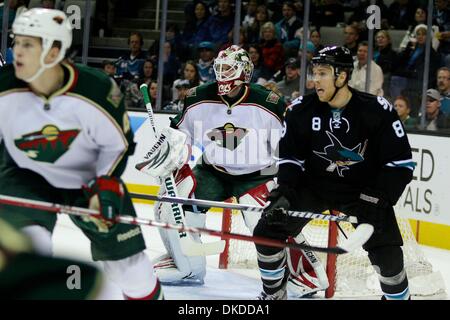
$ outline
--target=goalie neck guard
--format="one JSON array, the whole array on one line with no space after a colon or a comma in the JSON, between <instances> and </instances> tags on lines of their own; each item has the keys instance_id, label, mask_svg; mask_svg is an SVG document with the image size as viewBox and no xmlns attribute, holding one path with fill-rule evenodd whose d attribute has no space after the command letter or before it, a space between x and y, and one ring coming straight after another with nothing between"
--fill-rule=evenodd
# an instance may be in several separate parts
<instances>
[{"instance_id":1,"label":"goalie neck guard","mask_svg":"<svg viewBox=\"0 0 450 320\"><path fill-rule=\"evenodd\" d=\"M214 61L214 70L218 86L218 95L225 95L231 92L235 88L243 83L250 83L254 67L247 52L238 46L233 45L219 52L218 56Z\"/></svg>"}]
</instances>

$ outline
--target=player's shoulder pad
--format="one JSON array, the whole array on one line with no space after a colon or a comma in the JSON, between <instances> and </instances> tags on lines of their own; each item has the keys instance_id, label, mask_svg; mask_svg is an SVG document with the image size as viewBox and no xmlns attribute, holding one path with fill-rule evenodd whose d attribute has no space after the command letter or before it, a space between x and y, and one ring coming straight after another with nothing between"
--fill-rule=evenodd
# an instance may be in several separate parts
<instances>
[{"instance_id":1,"label":"player's shoulder pad","mask_svg":"<svg viewBox=\"0 0 450 320\"><path fill-rule=\"evenodd\" d=\"M286 113L292 113L303 112L309 109L314 107L314 101L317 100L318 103L318 99L316 99L314 94L307 94L309 95L300 96L293 100L291 102L287 107L286 109Z\"/></svg>"},{"instance_id":2,"label":"player's shoulder pad","mask_svg":"<svg viewBox=\"0 0 450 320\"><path fill-rule=\"evenodd\" d=\"M16 78L14 68L15 67L11 64L0 67L0 95L4 92L17 89L25 88L29 87L27 83Z\"/></svg>"},{"instance_id":3,"label":"player's shoulder pad","mask_svg":"<svg viewBox=\"0 0 450 320\"><path fill-rule=\"evenodd\" d=\"M381 96L377 96L370 94L357 91L352 92L356 97L359 107L363 109L365 113L370 116L383 118L384 117L389 117L392 115L397 115L396 111L391 103L385 98Z\"/></svg>"},{"instance_id":4,"label":"player's shoulder pad","mask_svg":"<svg viewBox=\"0 0 450 320\"><path fill-rule=\"evenodd\" d=\"M200 85L196 87L190 88L186 95L186 99L185 101L187 105L191 105L202 101L220 101L218 96L217 93L217 83L213 82L209 83L208 83Z\"/></svg>"},{"instance_id":5,"label":"player's shoulder pad","mask_svg":"<svg viewBox=\"0 0 450 320\"><path fill-rule=\"evenodd\" d=\"M117 83L109 76L100 70L90 67L78 64L68 67L72 67L76 70L78 79L76 85L71 91L93 101L101 106L109 111L116 109L123 106L123 95Z\"/></svg>"},{"instance_id":6,"label":"player's shoulder pad","mask_svg":"<svg viewBox=\"0 0 450 320\"><path fill-rule=\"evenodd\" d=\"M273 91L266 88L258 84L250 83L249 87L250 91L249 95L245 102L248 102L256 104L274 113L281 119L282 119L284 113L286 108L286 104L282 96Z\"/></svg>"}]
</instances>

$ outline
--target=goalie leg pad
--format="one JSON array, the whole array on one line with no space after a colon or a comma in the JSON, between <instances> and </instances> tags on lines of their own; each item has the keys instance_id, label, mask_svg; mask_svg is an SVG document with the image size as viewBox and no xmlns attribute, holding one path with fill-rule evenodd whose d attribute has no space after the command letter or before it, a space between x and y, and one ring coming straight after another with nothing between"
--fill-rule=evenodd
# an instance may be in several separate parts
<instances>
[{"instance_id":1,"label":"goalie leg pad","mask_svg":"<svg viewBox=\"0 0 450 320\"><path fill-rule=\"evenodd\" d=\"M249 190L245 193L239 197L238 202L241 204L260 206L265 206L267 197L271 191L276 185L274 180L269 180L267 182ZM252 234L255 227L261 217L261 213L248 211L242 211L243 216L245 224Z\"/></svg>"},{"instance_id":2,"label":"goalie leg pad","mask_svg":"<svg viewBox=\"0 0 450 320\"><path fill-rule=\"evenodd\" d=\"M320 260L312 250L297 250L287 249L288 254L287 263L291 273L289 278L287 287L290 294L297 297L303 297L312 295L319 291L327 289L329 285L328 278ZM309 244L303 235L301 233L295 238L289 238L288 242L295 242L301 244Z\"/></svg>"},{"instance_id":3,"label":"goalie leg pad","mask_svg":"<svg viewBox=\"0 0 450 320\"><path fill-rule=\"evenodd\" d=\"M206 271L206 258L203 256L187 257L182 252L177 230L168 230L159 228L160 235L167 252L167 253L154 260L155 270L161 283L168 285L199 285L203 284ZM181 197L187 197L192 196L196 186L196 180L189 166L185 166L176 174L176 181L178 192ZM159 221L176 224L171 210L171 203L157 203L155 206L155 219ZM205 227L206 218L206 214L198 214L186 211L185 216L186 224L190 226L201 227ZM197 242L201 242L199 235L187 234Z\"/></svg>"},{"instance_id":4,"label":"goalie leg pad","mask_svg":"<svg viewBox=\"0 0 450 320\"><path fill-rule=\"evenodd\" d=\"M160 232L164 244L165 244L168 254L161 256L158 260L154 261L156 273L162 284L169 285L203 285L206 272L206 256L186 256L182 253L180 241L176 230L163 230L167 232ZM195 227L204 227L207 215L194 213L186 211L185 214L186 223L190 226ZM201 242L200 236L196 234L191 234L192 238L197 242ZM163 214L163 219L173 220L173 216Z\"/></svg>"}]
</instances>

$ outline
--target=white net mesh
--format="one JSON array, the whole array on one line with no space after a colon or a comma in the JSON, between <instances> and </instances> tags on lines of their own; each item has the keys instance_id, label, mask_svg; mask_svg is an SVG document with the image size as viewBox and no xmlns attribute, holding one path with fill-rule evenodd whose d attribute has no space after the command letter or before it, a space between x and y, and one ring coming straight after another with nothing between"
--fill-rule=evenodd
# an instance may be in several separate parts
<instances>
[{"instance_id":1,"label":"white net mesh","mask_svg":"<svg viewBox=\"0 0 450 320\"><path fill-rule=\"evenodd\" d=\"M429 296L445 294L444 280L439 272L433 272L432 266L426 259L416 241L409 221L404 218L396 217L402 234L404 242L403 248L405 268L408 276L410 291L413 296ZM338 255L336 265L336 286L335 297L373 296L382 294L380 288L377 275L368 258L367 253L361 248L354 252L342 255ZM253 243L241 241L231 240L229 246L228 268L257 268L256 251ZM303 229L303 234L311 245L322 246L328 246L328 221L314 220ZM241 212L233 212L232 216L231 233L250 234L244 223ZM341 227L347 235L355 230L350 223L339 223ZM326 253L317 253L325 268L327 259ZM342 232L338 232L338 244L343 238Z\"/></svg>"}]
</instances>

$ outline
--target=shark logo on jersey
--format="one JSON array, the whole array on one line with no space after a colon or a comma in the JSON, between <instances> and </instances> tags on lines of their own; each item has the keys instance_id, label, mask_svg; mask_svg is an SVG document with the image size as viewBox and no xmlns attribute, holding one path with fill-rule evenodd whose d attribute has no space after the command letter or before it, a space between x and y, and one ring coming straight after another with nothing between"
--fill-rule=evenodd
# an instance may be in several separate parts
<instances>
[{"instance_id":1,"label":"shark logo on jersey","mask_svg":"<svg viewBox=\"0 0 450 320\"><path fill-rule=\"evenodd\" d=\"M343 171L348 170L351 165L358 163L364 160L364 155L367 144L367 139L362 147L360 142L356 147L352 148L348 148L342 145L342 144L330 131L326 131L327 135L330 140L331 144L325 147L323 152L313 151L316 155L330 162L329 166L327 167L326 171L330 172L334 172L334 170L337 170L339 176L343 178Z\"/></svg>"},{"instance_id":2,"label":"shark logo on jersey","mask_svg":"<svg viewBox=\"0 0 450 320\"><path fill-rule=\"evenodd\" d=\"M248 134L248 129L236 127L231 123L227 123L222 127L216 128L206 133L206 134L210 140L216 142L216 144L223 148L226 148L232 151L236 149L242 141L242 139Z\"/></svg>"},{"instance_id":3,"label":"shark logo on jersey","mask_svg":"<svg viewBox=\"0 0 450 320\"><path fill-rule=\"evenodd\" d=\"M47 125L40 129L42 130L23 135L20 139L15 139L15 144L17 148L26 153L29 158L33 160L42 162L53 163L59 159L65 152L69 150L70 146L80 132L78 129L61 131L54 125Z\"/></svg>"}]
</instances>

